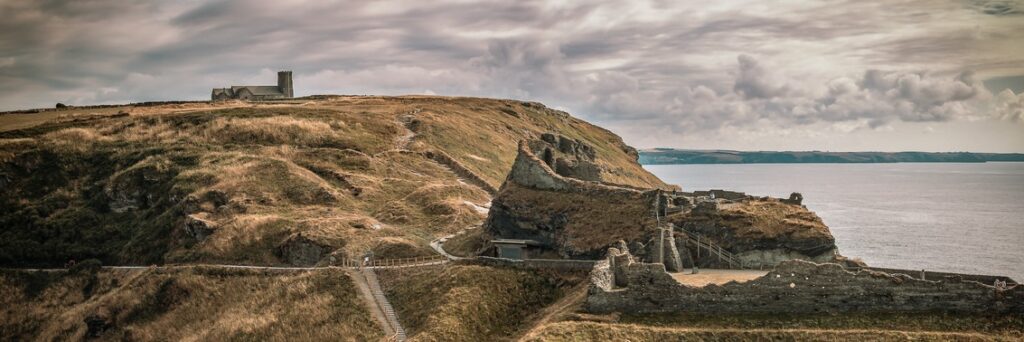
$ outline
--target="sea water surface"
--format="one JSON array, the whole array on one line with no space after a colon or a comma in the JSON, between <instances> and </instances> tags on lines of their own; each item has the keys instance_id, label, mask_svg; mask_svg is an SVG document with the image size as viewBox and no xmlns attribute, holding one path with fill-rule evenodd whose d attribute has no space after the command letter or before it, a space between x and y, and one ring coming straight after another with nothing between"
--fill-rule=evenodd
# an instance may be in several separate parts
<instances>
[{"instance_id":1,"label":"sea water surface","mask_svg":"<svg viewBox=\"0 0 1024 342\"><path fill-rule=\"evenodd\" d=\"M1024 163L984 163L818 164L727 164L705 165L647 165L643 166L668 183L680 185L684 191L719 189L740 191L759 196L787 197L792 192L802 192L806 207L818 214L831 229L841 254L850 257L859 257L871 266L1010 276L1019 282L1024 281Z\"/></svg>"}]
</instances>

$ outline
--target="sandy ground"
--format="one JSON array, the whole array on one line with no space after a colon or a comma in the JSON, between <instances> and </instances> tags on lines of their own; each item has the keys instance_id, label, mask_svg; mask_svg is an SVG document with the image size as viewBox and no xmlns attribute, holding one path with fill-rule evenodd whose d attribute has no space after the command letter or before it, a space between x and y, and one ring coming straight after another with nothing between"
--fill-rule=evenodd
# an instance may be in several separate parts
<instances>
[{"instance_id":1,"label":"sandy ground","mask_svg":"<svg viewBox=\"0 0 1024 342\"><path fill-rule=\"evenodd\" d=\"M711 284L721 285L730 281L745 282L767 275L768 271L756 270L738 270L716 269L700 269L698 274L690 274L690 269L682 273L672 273L673 278L683 284L691 286L702 287Z\"/></svg>"}]
</instances>

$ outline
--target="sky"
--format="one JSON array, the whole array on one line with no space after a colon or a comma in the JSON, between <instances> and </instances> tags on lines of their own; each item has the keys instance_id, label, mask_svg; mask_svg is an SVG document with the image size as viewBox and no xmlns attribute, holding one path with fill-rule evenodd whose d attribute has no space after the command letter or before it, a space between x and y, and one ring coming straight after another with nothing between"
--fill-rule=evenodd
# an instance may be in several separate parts
<instances>
[{"instance_id":1,"label":"sky","mask_svg":"<svg viewBox=\"0 0 1024 342\"><path fill-rule=\"evenodd\" d=\"M1024 0L792 1L156 1L108 0L48 1L0 0L0 110L50 107L59 102L78 105L165 100L204 100L215 86L275 84L277 70L293 70L296 96L319 94L427 94L508 98L538 101L614 131L635 147L760 150L1024 152Z\"/></svg>"}]
</instances>

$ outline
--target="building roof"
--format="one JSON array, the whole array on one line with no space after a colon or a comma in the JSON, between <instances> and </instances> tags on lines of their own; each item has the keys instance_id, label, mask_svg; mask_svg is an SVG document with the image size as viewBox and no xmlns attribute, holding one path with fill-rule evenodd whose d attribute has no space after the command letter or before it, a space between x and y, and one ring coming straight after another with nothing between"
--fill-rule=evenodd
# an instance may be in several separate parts
<instances>
[{"instance_id":1,"label":"building roof","mask_svg":"<svg viewBox=\"0 0 1024 342\"><path fill-rule=\"evenodd\" d=\"M495 239L490 241L494 244L504 244L521 245L536 246L540 246L541 244L540 242L533 240L511 239Z\"/></svg>"},{"instance_id":2,"label":"building roof","mask_svg":"<svg viewBox=\"0 0 1024 342\"><path fill-rule=\"evenodd\" d=\"M277 86L232 86L231 89L233 93L238 93L242 89L247 89L251 94L256 96L267 95L284 95Z\"/></svg>"}]
</instances>

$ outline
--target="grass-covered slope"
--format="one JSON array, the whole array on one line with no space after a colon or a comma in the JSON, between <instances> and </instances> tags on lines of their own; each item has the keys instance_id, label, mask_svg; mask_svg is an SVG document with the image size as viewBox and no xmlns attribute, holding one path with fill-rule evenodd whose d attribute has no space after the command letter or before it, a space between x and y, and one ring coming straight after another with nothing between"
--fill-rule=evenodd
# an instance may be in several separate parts
<instances>
[{"instance_id":1,"label":"grass-covered slope","mask_svg":"<svg viewBox=\"0 0 1024 342\"><path fill-rule=\"evenodd\" d=\"M856 314L804 316L772 315L676 315L626 316L618 323L580 322L558 322L540 327L524 340L529 341L609 341L613 340L648 341L746 341L750 340L819 341L855 340L874 341L908 340L921 341L1016 341L1024 338L1023 316L974 316L935 314L875 314Z\"/></svg>"},{"instance_id":2,"label":"grass-covered slope","mask_svg":"<svg viewBox=\"0 0 1024 342\"><path fill-rule=\"evenodd\" d=\"M268 104L222 103L155 106L98 110L76 109L30 126L32 119L18 120L17 128L0 132L0 265L60 264L69 259L100 258L107 264L181 262L227 262L269 264L296 262L289 241L303 241L337 257L357 257L370 250L380 257L404 257L430 253L427 240L481 222L485 215L478 210L502 182L515 157L517 141L551 131L583 140L599 149L599 161L616 182L648 187L665 186L635 162L636 153L610 132L541 105L508 100L431 97L330 97Z\"/></svg>"},{"instance_id":3,"label":"grass-covered slope","mask_svg":"<svg viewBox=\"0 0 1024 342\"><path fill-rule=\"evenodd\" d=\"M533 323L541 318L543 309L565 294L572 287L585 279L582 274L563 274L470 265L457 265L426 268L392 270L380 273L388 297L395 308L407 332L413 341L485 341L508 340L531 327Z\"/></svg>"},{"instance_id":4,"label":"grass-covered slope","mask_svg":"<svg viewBox=\"0 0 1024 342\"><path fill-rule=\"evenodd\" d=\"M340 269L323 269L309 272L269 274L259 271L201 267L169 270L123 270L85 271L78 273L5 271L0 280L0 341L76 341L88 339L134 341L179 341L196 340L219 341L294 341L364 341L382 339L384 333L368 313L351 279Z\"/></svg>"}]
</instances>

